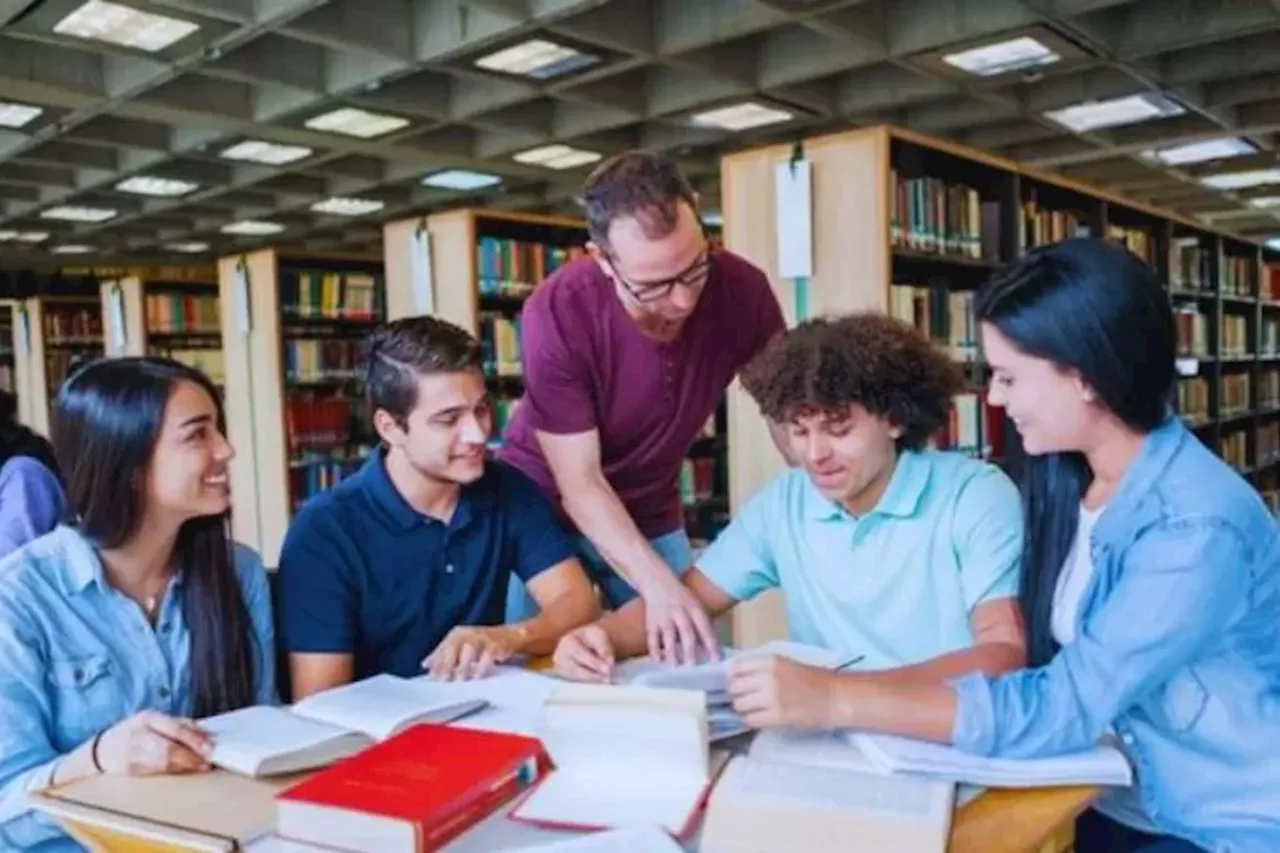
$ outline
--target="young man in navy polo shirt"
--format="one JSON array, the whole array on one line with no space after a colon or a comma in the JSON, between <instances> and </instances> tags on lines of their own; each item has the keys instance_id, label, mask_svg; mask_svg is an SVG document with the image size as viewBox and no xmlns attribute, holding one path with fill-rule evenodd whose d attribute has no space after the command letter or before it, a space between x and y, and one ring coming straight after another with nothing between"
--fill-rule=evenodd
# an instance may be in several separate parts
<instances>
[{"instance_id":1,"label":"young man in navy polo shirt","mask_svg":"<svg viewBox=\"0 0 1280 853\"><path fill-rule=\"evenodd\" d=\"M597 615L596 597L568 536L557 523L554 509L536 484L518 470L486 457L492 422L477 340L462 329L429 316L394 321L373 334L367 346L365 378L374 425L383 445L356 475L310 500L297 515L286 536L280 562L281 643L288 653L293 699L382 672L409 677L427 670L440 679L481 677L495 664L520 654L550 654L560 636ZM508 584L514 573L538 603L539 614L520 623L503 625Z\"/></svg>"}]
</instances>

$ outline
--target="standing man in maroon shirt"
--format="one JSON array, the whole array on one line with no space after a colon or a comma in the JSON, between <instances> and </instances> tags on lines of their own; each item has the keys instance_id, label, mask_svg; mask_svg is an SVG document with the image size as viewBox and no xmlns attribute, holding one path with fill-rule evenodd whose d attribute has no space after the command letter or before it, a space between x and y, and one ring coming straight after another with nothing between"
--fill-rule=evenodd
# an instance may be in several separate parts
<instances>
[{"instance_id":1,"label":"standing man in maroon shirt","mask_svg":"<svg viewBox=\"0 0 1280 853\"><path fill-rule=\"evenodd\" d=\"M719 652L714 631L703 609L678 579L694 562L680 503L678 484L683 459L739 370L786 325L766 275L740 256L710 246L700 220L694 191L671 160L651 153L633 150L601 164L587 180L583 194L591 256L566 265L536 290L524 306L521 325L525 395L506 431L501 457L535 479L559 505L579 535L582 560L611 607L619 607L639 594L645 601L650 652L661 659L678 661ZM532 604L518 583L509 594L508 618L525 618Z\"/></svg>"}]
</instances>

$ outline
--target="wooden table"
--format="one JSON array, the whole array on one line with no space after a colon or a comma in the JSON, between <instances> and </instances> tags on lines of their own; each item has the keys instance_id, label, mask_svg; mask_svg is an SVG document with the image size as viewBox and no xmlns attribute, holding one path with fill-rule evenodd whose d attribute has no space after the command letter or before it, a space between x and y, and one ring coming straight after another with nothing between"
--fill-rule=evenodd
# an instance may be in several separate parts
<instances>
[{"instance_id":1,"label":"wooden table","mask_svg":"<svg viewBox=\"0 0 1280 853\"><path fill-rule=\"evenodd\" d=\"M1068 842L1074 819L1090 805L1098 793L1092 788L1057 788L1047 789L989 791L957 812L947 853L1060 853ZM89 849L103 853L189 853L190 849L111 832L100 828L65 821L69 831Z\"/></svg>"}]
</instances>

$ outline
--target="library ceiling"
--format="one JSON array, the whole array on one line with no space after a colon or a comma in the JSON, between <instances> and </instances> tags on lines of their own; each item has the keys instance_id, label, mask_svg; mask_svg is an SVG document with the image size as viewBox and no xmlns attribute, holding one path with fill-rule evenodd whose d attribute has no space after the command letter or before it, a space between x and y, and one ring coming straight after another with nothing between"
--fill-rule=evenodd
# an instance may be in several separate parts
<instances>
[{"instance_id":1,"label":"library ceiling","mask_svg":"<svg viewBox=\"0 0 1280 853\"><path fill-rule=\"evenodd\" d=\"M570 213L579 180L597 159L634 145L675 152L714 211L719 154L739 148L885 121L983 148L1199 217L1225 230L1259 237L1280 235L1280 167L1274 147L1280 127L1280 0L445 0L0 0L0 248L6 266L181 261L277 243L313 250L376 251L381 221L463 204Z\"/></svg>"}]
</instances>

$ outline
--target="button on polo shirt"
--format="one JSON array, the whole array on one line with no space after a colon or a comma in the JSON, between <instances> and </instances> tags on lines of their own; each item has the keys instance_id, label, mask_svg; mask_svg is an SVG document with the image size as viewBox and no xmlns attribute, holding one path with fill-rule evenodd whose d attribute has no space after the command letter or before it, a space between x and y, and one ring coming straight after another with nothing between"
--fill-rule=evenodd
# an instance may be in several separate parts
<instances>
[{"instance_id":1,"label":"button on polo shirt","mask_svg":"<svg viewBox=\"0 0 1280 853\"><path fill-rule=\"evenodd\" d=\"M502 462L490 461L481 479L463 487L453 515L447 522L420 514L399 493L385 471L384 452L378 452L353 477L308 501L289 528L280 559L281 643L289 653L352 653L357 679L384 672L406 677L421 674L421 662L453 627L460 625L485 626L503 624L508 583L512 572L525 581L574 556L573 543L555 521L553 507L530 478Z\"/></svg>"},{"instance_id":2,"label":"button on polo shirt","mask_svg":"<svg viewBox=\"0 0 1280 853\"><path fill-rule=\"evenodd\" d=\"M758 492L697 561L699 570L734 600L745 601L770 588L782 590L790 636L799 641L866 658L860 668L879 669L912 664L973 645L970 614L980 603L1016 595L1023 526L1019 496L1014 485L997 467L954 453L928 451L901 453L886 491L873 510L857 518L821 493L802 470L791 470Z\"/></svg>"}]
</instances>

